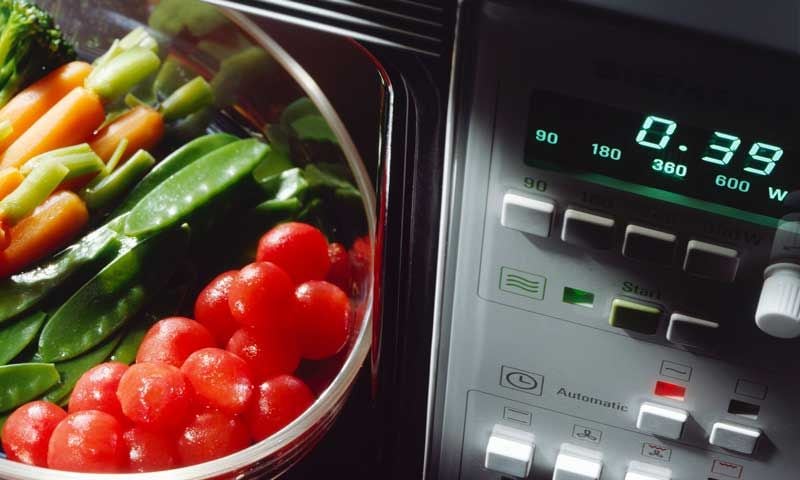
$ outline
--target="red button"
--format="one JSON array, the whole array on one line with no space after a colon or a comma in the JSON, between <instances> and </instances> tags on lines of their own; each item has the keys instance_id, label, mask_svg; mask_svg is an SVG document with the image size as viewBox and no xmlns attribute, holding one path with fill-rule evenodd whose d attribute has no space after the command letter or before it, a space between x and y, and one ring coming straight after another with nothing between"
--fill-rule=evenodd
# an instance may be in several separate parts
<instances>
[{"instance_id":1,"label":"red button","mask_svg":"<svg viewBox=\"0 0 800 480\"><path fill-rule=\"evenodd\" d=\"M679 385L662 381L658 381L656 384L654 393L657 396L679 401L684 401L686 394L686 387Z\"/></svg>"}]
</instances>

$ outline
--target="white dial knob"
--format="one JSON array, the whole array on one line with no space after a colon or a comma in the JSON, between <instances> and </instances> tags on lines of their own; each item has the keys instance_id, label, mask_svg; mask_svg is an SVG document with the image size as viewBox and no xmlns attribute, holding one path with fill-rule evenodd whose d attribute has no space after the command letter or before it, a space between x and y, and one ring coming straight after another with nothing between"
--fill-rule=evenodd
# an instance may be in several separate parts
<instances>
[{"instance_id":1,"label":"white dial knob","mask_svg":"<svg viewBox=\"0 0 800 480\"><path fill-rule=\"evenodd\" d=\"M794 338L800 336L800 265L793 263L779 263L769 266L765 271L765 278L756 313L756 323L760 329L772 336L780 338Z\"/></svg>"}]
</instances>

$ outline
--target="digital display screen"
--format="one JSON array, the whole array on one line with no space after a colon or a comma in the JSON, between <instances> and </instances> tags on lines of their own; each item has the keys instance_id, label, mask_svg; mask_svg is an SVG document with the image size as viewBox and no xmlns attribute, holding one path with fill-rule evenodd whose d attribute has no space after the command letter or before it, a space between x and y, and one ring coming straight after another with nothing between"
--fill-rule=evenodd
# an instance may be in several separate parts
<instances>
[{"instance_id":1,"label":"digital display screen","mask_svg":"<svg viewBox=\"0 0 800 480\"><path fill-rule=\"evenodd\" d=\"M787 213L783 201L798 183L800 172L797 155L791 138L776 138L765 124L762 131L739 131L721 126L708 125L700 127L692 124L690 118L678 118L659 112L635 112L549 92L537 90L532 94L526 144L525 162L532 166L575 174L587 180L657 199L767 225Z\"/></svg>"}]
</instances>

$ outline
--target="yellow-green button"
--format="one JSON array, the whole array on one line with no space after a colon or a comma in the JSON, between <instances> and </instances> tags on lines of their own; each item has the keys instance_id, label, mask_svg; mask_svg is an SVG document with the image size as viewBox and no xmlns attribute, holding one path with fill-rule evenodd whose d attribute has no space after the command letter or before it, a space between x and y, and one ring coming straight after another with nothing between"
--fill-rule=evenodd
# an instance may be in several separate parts
<instances>
[{"instance_id":1,"label":"yellow-green button","mask_svg":"<svg viewBox=\"0 0 800 480\"><path fill-rule=\"evenodd\" d=\"M624 299L617 298L613 300L609 321L611 326L628 330L643 334L651 335L656 333L662 313L660 309L651 305L642 304Z\"/></svg>"}]
</instances>

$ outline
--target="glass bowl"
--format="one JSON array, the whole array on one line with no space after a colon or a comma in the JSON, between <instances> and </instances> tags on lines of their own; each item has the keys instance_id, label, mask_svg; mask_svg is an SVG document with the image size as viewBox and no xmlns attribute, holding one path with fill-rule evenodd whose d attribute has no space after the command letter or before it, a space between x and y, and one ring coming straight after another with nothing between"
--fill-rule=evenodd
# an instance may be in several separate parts
<instances>
[{"instance_id":1,"label":"glass bowl","mask_svg":"<svg viewBox=\"0 0 800 480\"><path fill-rule=\"evenodd\" d=\"M240 13L191 0L33 0L50 12L67 35L75 44L81 58L91 60L103 53L116 38L120 38L136 27L145 26L160 42L162 59L169 54L208 79L215 89L218 117L215 124L226 130L233 128L244 134L264 137L268 142L281 133L270 128L279 122L284 109L300 100L309 104L302 108L315 108L328 126L320 135L336 137L320 143L344 163L361 195L360 208L353 224L361 225L364 231L351 233L369 236L371 246L375 243L376 215L375 192L366 169L351 138L334 109L312 77L270 36ZM0 460L0 478L14 480L96 480L107 479L176 480L274 478L287 470L304 456L328 430L338 415L370 349L374 274L371 266L355 290L353 325L350 342L341 357L343 363L338 373L304 414L273 436L224 458L188 467L158 472L134 474L93 474L65 472L29 466L4 459Z\"/></svg>"}]
</instances>

